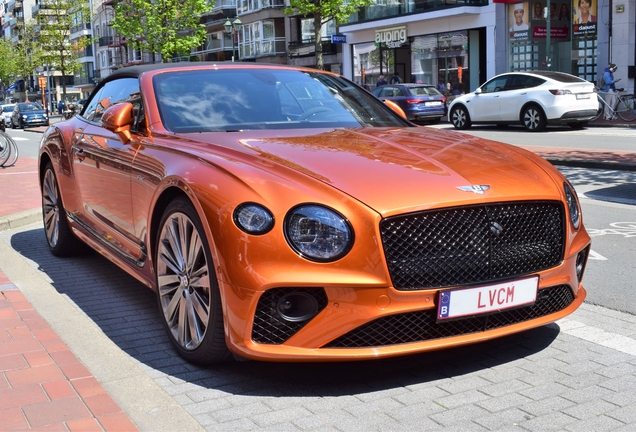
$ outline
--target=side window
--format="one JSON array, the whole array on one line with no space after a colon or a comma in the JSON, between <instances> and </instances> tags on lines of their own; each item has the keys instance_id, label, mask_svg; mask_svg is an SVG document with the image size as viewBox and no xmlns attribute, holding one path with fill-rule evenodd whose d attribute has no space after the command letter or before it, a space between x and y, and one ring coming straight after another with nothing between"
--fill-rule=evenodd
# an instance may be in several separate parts
<instances>
[{"instance_id":1,"label":"side window","mask_svg":"<svg viewBox=\"0 0 636 432\"><path fill-rule=\"evenodd\" d=\"M396 96L405 96L405 95L402 89L396 88L395 87L393 95Z\"/></svg>"},{"instance_id":2,"label":"side window","mask_svg":"<svg viewBox=\"0 0 636 432\"><path fill-rule=\"evenodd\" d=\"M498 77L491 80L481 87L483 93L489 93L502 91L506 87L506 83L508 79L507 75L502 77Z\"/></svg>"},{"instance_id":3,"label":"side window","mask_svg":"<svg viewBox=\"0 0 636 432\"><path fill-rule=\"evenodd\" d=\"M383 87L380 93L380 97L388 97L392 96L392 90L391 88L387 88L383 86Z\"/></svg>"},{"instance_id":4,"label":"side window","mask_svg":"<svg viewBox=\"0 0 636 432\"><path fill-rule=\"evenodd\" d=\"M122 78L106 83L94 96L88 104L83 114L86 119L92 122L100 122L103 112L109 107L119 102L128 101L132 103L135 107L135 113L137 117L140 115L141 105L139 83L137 78Z\"/></svg>"}]
</instances>

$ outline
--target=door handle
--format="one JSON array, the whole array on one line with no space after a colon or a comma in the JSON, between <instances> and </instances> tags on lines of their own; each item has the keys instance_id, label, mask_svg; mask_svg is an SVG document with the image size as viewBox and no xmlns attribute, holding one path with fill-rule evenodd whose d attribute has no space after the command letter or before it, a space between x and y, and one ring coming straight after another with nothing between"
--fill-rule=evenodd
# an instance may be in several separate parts
<instances>
[{"instance_id":1,"label":"door handle","mask_svg":"<svg viewBox=\"0 0 636 432\"><path fill-rule=\"evenodd\" d=\"M85 159L86 156L83 150L81 149L76 149L75 152L77 157L80 163L81 162Z\"/></svg>"}]
</instances>

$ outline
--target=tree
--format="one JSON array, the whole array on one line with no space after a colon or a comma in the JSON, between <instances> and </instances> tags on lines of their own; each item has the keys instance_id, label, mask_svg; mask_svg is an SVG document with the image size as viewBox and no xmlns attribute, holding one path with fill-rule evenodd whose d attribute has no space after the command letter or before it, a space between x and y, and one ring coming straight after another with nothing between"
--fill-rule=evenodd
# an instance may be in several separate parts
<instances>
[{"instance_id":1,"label":"tree","mask_svg":"<svg viewBox=\"0 0 636 432\"><path fill-rule=\"evenodd\" d=\"M73 29L78 25L90 22L90 11L86 0L48 0L43 2L36 18L39 28L38 38L42 48L42 61L39 65L45 64L59 71L62 75L63 100L66 100L66 85L65 76L72 75L82 66L78 60L79 54L93 41L88 37L84 37L71 41L70 37Z\"/></svg>"},{"instance_id":2,"label":"tree","mask_svg":"<svg viewBox=\"0 0 636 432\"><path fill-rule=\"evenodd\" d=\"M17 58L14 45L10 42L4 38L0 38L0 82L7 83L16 75L17 71Z\"/></svg>"},{"instance_id":3,"label":"tree","mask_svg":"<svg viewBox=\"0 0 636 432\"><path fill-rule=\"evenodd\" d=\"M321 30L323 25L332 20L335 20L337 24L345 23L351 14L355 13L361 7L370 5L374 0L290 0L290 6L283 11L288 15L302 14L305 18L309 15L313 15L313 23L315 42L316 67L322 71L324 68L322 52Z\"/></svg>"},{"instance_id":4,"label":"tree","mask_svg":"<svg viewBox=\"0 0 636 432\"><path fill-rule=\"evenodd\" d=\"M201 15L211 10L213 3L206 0L122 0L115 5L115 15L111 23L121 36L129 40L134 47L149 53L160 53L165 63L176 53L183 53L189 55L191 49L204 43L206 34L205 26L200 19Z\"/></svg>"},{"instance_id":5,"label":"tree","mask_svg":"<svg viewBox=\"0 0 636 432\"><path fill-rule=\"evenodd\" d=\"M42 53L40 45L37 42L37 33L38 27L34 21L27 21L24 27L20 33L18 41L14 44L14 59L10 74L17 78L24 79L25 92L27 89L29 78L37 67L41 65L41 57Z\"/></svg>"}]
</instances>

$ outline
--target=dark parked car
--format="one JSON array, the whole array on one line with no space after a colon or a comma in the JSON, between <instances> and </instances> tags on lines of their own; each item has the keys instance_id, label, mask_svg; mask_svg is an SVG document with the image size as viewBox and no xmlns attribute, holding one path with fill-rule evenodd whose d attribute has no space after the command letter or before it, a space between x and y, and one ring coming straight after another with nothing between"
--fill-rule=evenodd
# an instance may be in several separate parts
<instances>
[{"instance_id":1,"label":"dark parked car","mask_svg":"<svg viewBox=\"0 0 636 432\"><path fill-rule=\"evenodd\" d=\"M446 97L441 93L432 85L418 84L399 84L397 85L386 85L375 88L372 92L382 100L389 100L397 104L404 112L409 120L417 123L423 121L433 123L439 122L442 117L446 114Z\"/></svg>"},{"instance_id":2,"label":"dark parked car","mask_svg":"<svg viewBox=\"0 0 636 432\"><path fill-rule=\"evenodd\" d=\"M49 118L42 106L38 103L32 102L24 102L22 103L17 103L11 117L11 128L21 128L37 126L49 126Z\"/></svg>"}]
</instances>

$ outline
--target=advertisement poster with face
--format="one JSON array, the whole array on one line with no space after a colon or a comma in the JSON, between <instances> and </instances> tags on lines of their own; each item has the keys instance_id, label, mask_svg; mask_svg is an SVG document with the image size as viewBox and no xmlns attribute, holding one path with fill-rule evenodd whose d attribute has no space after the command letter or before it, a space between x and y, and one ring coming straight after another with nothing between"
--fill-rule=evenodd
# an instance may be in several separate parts
<instances>
[{"instance_id":1,"label":"advertisement poster with face","mask_svg":"<svg viewBox=\"0 0 636 432\"><path fill-rule=\"evenodd\" d=\"M594 0L574 0L574 5L578 6L573 11L573 34L577 36L596 34L597 30L597 6Z\"/></svg>"},{"instance_id":2,"label":"advertisement poster with face","mask_svg":"<svg viewBox=\"0 0 636 432\"><path fill-rule=\"evenodd\" d=\"M532 2L533 8L531 35L533 39L545 39L547 36L547 17L550 22L550 37L557 42L561 42L570 40L570 31L572 14L570 2L556 1L550 1L549 12L546 2L537 2Z\"/></svg>"},{"instance_id":3,"label":"advertisement poster with face","mask_svg":"<svg viewBox=\"0 0 636 432\"><path fill-rule=\"evenodd\" d=\"M527 3L517 3L509 6L509 21L510 25L509 30L510 38L514 40L523 40L528 38L529 29L527 7Z\"/></svg>"}]
</instances>

